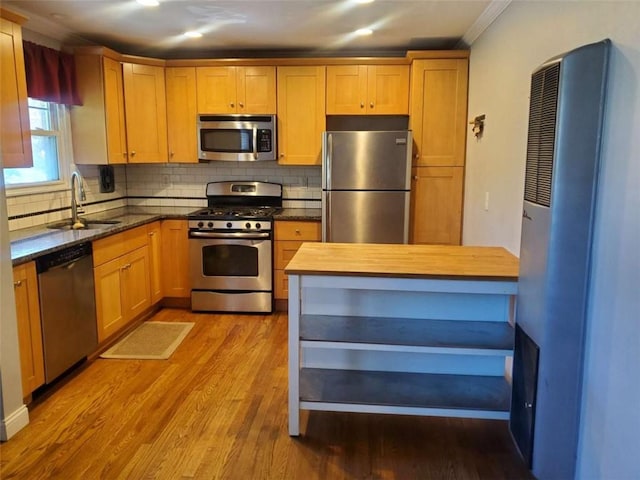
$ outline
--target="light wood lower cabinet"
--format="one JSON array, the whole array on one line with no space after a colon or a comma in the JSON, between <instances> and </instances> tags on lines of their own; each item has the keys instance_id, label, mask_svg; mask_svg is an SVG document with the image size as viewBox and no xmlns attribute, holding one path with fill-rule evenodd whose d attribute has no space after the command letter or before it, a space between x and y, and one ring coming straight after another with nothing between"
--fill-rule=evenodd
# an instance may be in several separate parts
<instances>
[{"instance_id":1,"label":"light wood lower cabinet","mask_svg":"<svg viewBox=\"0 0 640 480\"><path fill-rule=\"evenodd\" d=\"M156 304L163 298L162 277L162 248L161 225L160 220L146 225L146 230L148 239L149 261L149 280L150 286L151 304Z\"/></svg>"},{"instance_id":2,"label":"light wood lower cabinet","mask_svg":"<svg viewBox=\"0 0 640 480\"><path fill-rule=\"evenodd\" d=\"M149 248L147 242L147 232L146 227L142 226L93 242L94 262L94 277L96 293L96 304L98 341L102 342L120 330L150 307L151 303Z\"/></svg>"},{"instance_id":3,"label":"light wood lower cabinet","mask_svg":"<svg viewBox=\"0 0 640 480\"><path fill-rule=\"evenodd\" d=\"M275 285L274 298L277 300L284 300L288 299L288 277L284 274L284 269L291 259L295 254L302 243L311 241L316 242L321 240L321 223L317 221L276 221L274 236L275 240L274 249L274 279Z\"/></svg>"},{"instance_id":4,"label":"light wood lower cabinet","mask_svg":"<svg viewBox=\"0 0 640 480\"><path fill-rule=\"evenodd\" d=\"M189 272L189 255L188 232L188 224L186 220L173 220L171 219L162 221L162 273L163 293L165 297L184 298L190 297L191 291Z\"/></svg>"},{"instance_id":5,"label":"light wood lower cabinet","mask_svg":"<svg viewBox=\"0 0 640 480\"><path fill-rule=\"evenodd\" d=\"M462 213L464 167L413 167L412 172L411 221L411 244L435 244L460 245L461 241Z\"/></svg>"},{"instance_id":6,"label":"light wood lower cabinet","mask_svg":"<svg viewBox=\"0 0 640 480\"><path fill-rule=\"evenodd\" d=\"M20 356L23 397L28 397L35 389L44 384L44 365L42 335L39 307L38 284L35 263L31 262L14 267L13 271L18 333Z\"/></svg>"}]
</instances>

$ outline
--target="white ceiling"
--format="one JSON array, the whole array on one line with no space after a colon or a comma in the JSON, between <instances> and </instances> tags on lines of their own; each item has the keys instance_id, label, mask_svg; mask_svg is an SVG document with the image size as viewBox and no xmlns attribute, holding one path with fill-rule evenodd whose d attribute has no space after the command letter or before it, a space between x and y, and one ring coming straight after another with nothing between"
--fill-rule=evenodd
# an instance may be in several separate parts
<instances>
[{"instance_id":1,"label":"white ceiling","mask_svg":"<svg viewBox=\"0 0 640 480\"><path fill-rule=\"evenodd\" d=\"M161 0L158 7L143 7L134 0L3 0L3 7L25 14L30 19L23 27L70 45L95 44L109 47L122 53L163 58L188 58L230 56L344 55L348 54L391 55L411 49L445 49L458 48L472 42L508 4L510 0L379 0L361 5L355 0ZM357 37L353 33L357 28L370 27L375 31L371 36ZM203 38L189 39L182 36L185 30L197 30L203 34Z\"/></svg>"}]
</instances>

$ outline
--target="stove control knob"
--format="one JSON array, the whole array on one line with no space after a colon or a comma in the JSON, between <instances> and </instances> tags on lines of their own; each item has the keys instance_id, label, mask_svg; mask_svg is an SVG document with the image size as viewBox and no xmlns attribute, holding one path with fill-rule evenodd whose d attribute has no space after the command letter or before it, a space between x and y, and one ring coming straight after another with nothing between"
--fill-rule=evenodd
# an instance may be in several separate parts
<instances>
[{"instance_id":1,"label":"stove control knob","mask_svg":"<svg viewBox=\"0 0 640 480\"><path fill-rule=\"evenodd\" d=\"M200 228L202 228L204 224L203 222L198 222L197 226Z\"/></svg>"},{"instance_id":2,"label":"stove control knob","mask_svg":"<svg viewBox=\"0 0 640 480\"><path fill-rule=\"evenodd\" d=\"M207 226L210 228L212 228L214 224L212 223L214 222L208 222Z\"/></svg>"},{"instance_id":3,"label":"stove control knob","mask_svg":"<svg viewBox=\"0 0 640 480\"><path fill-rule=\"evenodd\" d=\"M232 223L231 222L227 222L227 225L226 223L227 228L231 228L232 227Z\"/></svg>"},{"instance_id":4,"label":"stove control knob","mask_svg":"<svg viewBox=\"0 0 640 480\"><path fill-rule=\"evenodd\" d=\"M248 221L245 225L245 227L248 231L251 227L251 225Z\"/></svg>"},{"instance_id":5,"label":"stove control knob","mask_svg":"<svg viewBox=\"0 0 640 480\"><path fill-rule=\"evenodd\" d=\"M260 223L256 223L255 228L259 230L261 228L261 224Z\"/></svg>"}]
</instances>

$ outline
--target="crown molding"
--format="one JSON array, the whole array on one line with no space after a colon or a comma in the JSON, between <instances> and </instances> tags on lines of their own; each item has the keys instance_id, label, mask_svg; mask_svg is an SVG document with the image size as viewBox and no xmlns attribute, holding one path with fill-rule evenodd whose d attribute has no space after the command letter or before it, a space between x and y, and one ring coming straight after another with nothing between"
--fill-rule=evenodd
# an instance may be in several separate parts
<instances>
[{"instance_id":1,"label":"crown molding","mask_svg":"<svg viewBox=\"0 0 640 480\"><path fill-rule=\"evenodd\" d=\"M512 0L493 0L478 18L471 26L463 36L456 46L456 48L463 49L469 48L478 37L496 20L509 5Z\"/></svg>"}]
</instances>

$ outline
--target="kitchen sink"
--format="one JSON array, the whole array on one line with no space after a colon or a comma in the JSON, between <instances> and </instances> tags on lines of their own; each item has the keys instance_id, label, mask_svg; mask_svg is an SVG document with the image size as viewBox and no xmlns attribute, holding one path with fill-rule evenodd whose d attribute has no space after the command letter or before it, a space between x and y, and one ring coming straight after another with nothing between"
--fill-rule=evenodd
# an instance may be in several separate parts
<instances>
[{"instance_id":1,"label":"kitchen sink","mask_svg":"<svg viewBox=\"0 0 640 480\"><path fill-rule=\"evenodd\" d=\"M117 224L122 223L118 220L90 220L80 219L80 223L84 226L80 228L75 228L78 230L105 229ZM51 229L64 230L73 230L73 223L71 219L67 219L65 220L47 225L47 228Z\"/></svg>"}]
</instances>

